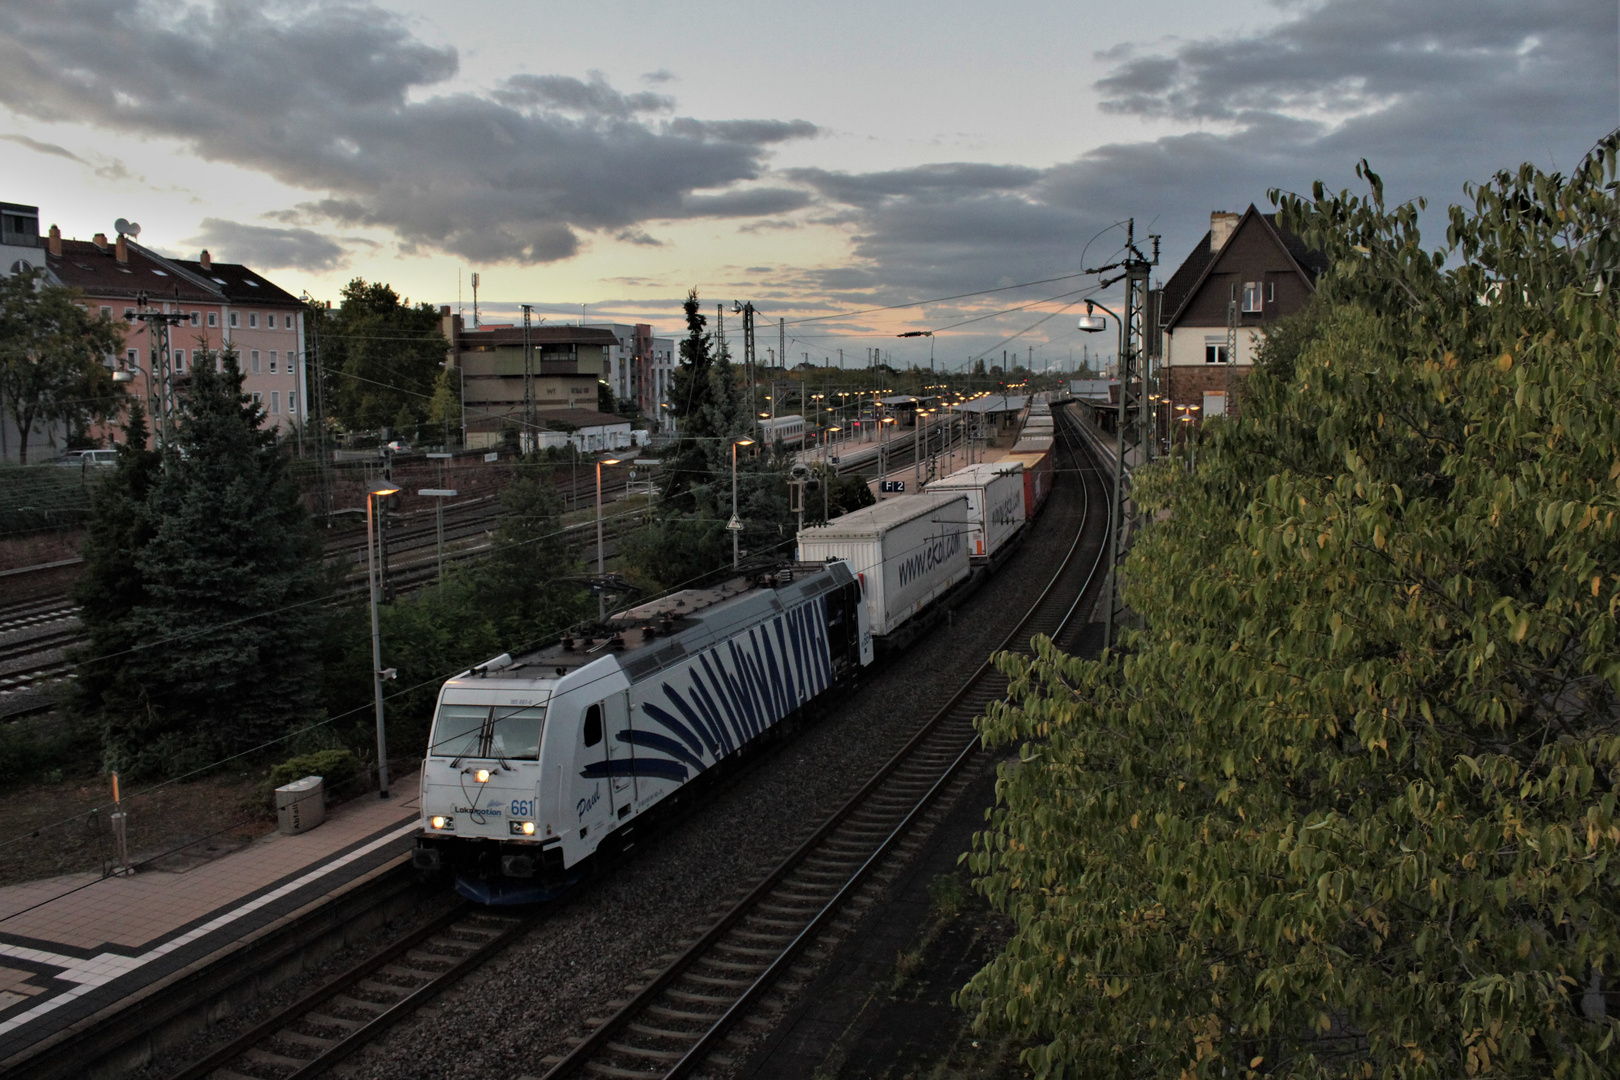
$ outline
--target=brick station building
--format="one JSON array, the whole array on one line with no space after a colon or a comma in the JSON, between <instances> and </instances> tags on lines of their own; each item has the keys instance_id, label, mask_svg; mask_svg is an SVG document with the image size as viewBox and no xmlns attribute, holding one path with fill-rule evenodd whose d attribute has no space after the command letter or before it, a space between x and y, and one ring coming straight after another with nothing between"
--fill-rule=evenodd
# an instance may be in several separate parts
<instances>
[{"instance_id":1,"label":"brick station building","mask_svg":"<svg viewBox=\"0 0 1620 1080\"><path fill-rule=\"evenodd\" d=\"M1265 326L1301 310L1315 293L1317 280L1328 266L1325 257L1279 226L1275 214L1261 214L1252 203L1244 213L1212 212L1210 230L1165 284L1159 306L1162 341L1161 361L1172 424L1182 413L1177 406L1195 406L1197 418L1225 414L1239 383L1251 372ZM1236 355L1229 358L1229 329L1235 313Z\"/></svg>"}]
</instances>

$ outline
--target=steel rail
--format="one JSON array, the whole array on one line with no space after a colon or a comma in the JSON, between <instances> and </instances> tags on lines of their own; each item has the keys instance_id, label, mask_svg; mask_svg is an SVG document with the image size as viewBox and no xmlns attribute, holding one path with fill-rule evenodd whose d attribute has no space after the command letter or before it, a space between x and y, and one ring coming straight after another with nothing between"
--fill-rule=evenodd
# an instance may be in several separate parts
<instances>
[{"instance_id":1,"label":"steel rail","mask_svg":"<svg viewBox=\"0 0 1620 1080\"><path fill-rule=\"evenodd\" d=\"M274 1074L275 1080L311 1080L322 1075L504 949L544 917L544 912L515 916L498 916L461 900L454 907L376 954L372 955L176 1074L171 1080L198 1080L215 1075L250 1076L256 1065ZM281 1052L262 1049L266 1044L273 1045L301 1020L329 1028L331 1019L317 1011L403 959L408 960L412 951L460 933L468 934L478 920L502 924L442 971L413 987L393 987L399 997L365 1021L347 1021L354 1027L341 1037L320 1037L294 1033L292 1040L299 1046L317 1051L312 1058L295 1058Z\"/></svg>"}]
</instances>

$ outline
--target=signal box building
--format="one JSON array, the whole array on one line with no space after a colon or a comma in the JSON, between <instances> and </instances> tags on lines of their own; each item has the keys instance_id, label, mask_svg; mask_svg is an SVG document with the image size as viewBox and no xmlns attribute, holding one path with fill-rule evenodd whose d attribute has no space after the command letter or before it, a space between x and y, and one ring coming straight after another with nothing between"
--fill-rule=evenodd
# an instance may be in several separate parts
<instances>
[{"instance_id":1,"label":"signal box building","mask_svg":"<svg viewBox=\"0 0 1620 1080\"><path fill-rule=\"evenodd\" d=\"M1275 214L1260 214L1252 203L1244 213L1212 212L1210 230L1165 284L1160 300L1161 362L1172 419L1183 414L1176 407L1195 406L1197 418L1226 414L1239 383L1250 373L1266 326L1301 310L1315 293L1318 278L1328 265L1324 256L1278 225Z\"/></svg>"},{"instance_id":2,"label":"signal box building","mask_svg":"<svg viewBox=\"0 0 1620 1080\"><path fill-rule=\"evenodd\" d=\"M467 329L461 316L452 314L447 306L440 309L443 331L449 346L449 366L459 369L466 415L466 447L488 447L500 443L507 427L523 428L526 390L524 328L520 325L498 325ZM608 330L577 325L531 325L528 340L533 350L533 395L536 414L569 410L596 411L599 384L606 379L609 350L619 346L618 338Z\"/></svg>"}]
</instances>

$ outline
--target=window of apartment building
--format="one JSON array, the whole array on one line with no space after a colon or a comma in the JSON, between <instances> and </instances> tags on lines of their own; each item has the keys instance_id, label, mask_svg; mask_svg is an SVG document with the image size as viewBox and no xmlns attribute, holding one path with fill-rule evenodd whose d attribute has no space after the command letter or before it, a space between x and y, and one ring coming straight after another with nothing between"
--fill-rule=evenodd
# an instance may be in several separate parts
<instances>
[{"instance_id":1,"label":"window of apartment building","mask_svg":"<svg viewBox=\"0 0 1620 1080\"><path fill-rule=\"evenodd\" d=\"M1242 312L1247 313L1259 313L1262 309L1263 303L1262 282L1245 282L1243 286L1242 303Z\"/></svg>"},{"instance_id":2,"label":"window of apartment building","mask_svg":"<svg viewBox=\"0 0 1620 1080\"><path fill-rule=\"evenodd\" d=\"M210 327L218 327L218 313L214 312L209 312L207 315L207 325Z\"/></svg>"},{"instance_id":3,"label":"window of apartment building","mask_svg":"<svg viewBox=\"0 0 1620 1080\"><path fill-rule=\"evenodd\" d=\"M110 319L112 314L112 308L109 306L101 306L99 312L101 317Z\"/></svg>"},{"instance_id":4,"label":"window of apartment building","mask_svg":"<svg viewBox=\"0 0 1620 1080\"><path fill-rule=\"evenodd\" d=\"M266 315L267 323L267 328L272 329L276 328L276 317L274 313L271 313Z\"/></svg>"},{"instance_id":5,"label":"window of apartment building","mask_svg":"<svg viewBox=\"0 0 1620 1080\"><path fill-rule=\"evenodd\" d=\"M268 370L270 374L274 374L278 373L278 355L277 351L271 350L268 356Z\"/></svg>"},{"instance_id":6,"label":"window of apartment building","mask_svg":"<svg viewBox=\"0 0 1620 1080\"><path fill-rule=\"evenodd\" d=\"M297 392L288 392L287 397L287 406L288 416L297 417Z\"/></svg>"},{"instance_id":7,"label":"window of apartment building","mask_svg":"<svg viewBox=\"0 0 1620 1080\"><path fill-rule=\"evenodd\" d=\"M232 311L229 316L229 325L234 328L239 325L239 313Z\"/></svg>"},{"instance_id":8,"label":"window of apartment building","mask_svg":"<svg viewBox=\"0 0 1620 1080\"><path fill-rule=\"evenodd\" d=\"M183 373L185 369L185 350L181 349L175 349L172 354L173 358L174 370L178 373Z\"/></svg>"},{"instance_id":9,"label":"window of apartment building","mask_svg":"<svg viewBox=\"0 0 1620 1080\"><path fill-rule=\"evenodd\" d=\"M1269 303L1275 303L1275 281L1267 281L1267 290L1266 301Z\"/></svg>"},{"instance_id":10,"label":"window of apartment building","mask_svg":"<svg viewBox=\"0 0 1620 1080\"><path fill-rule=\"evenodd\" d=\"M262 406L262 393L253 391L252 396L253 403L257 406Z\"/></svg>"},{"instance_id":11,"label":"window of apartment building","mask_svg":"<svg viewBox=\"0 0 1620 1080\"><path fill-rule=\"evenodd\" d=\"M132 368L138 366L139 353L137 349L132 348L127 350L126 355L126 361L128 366Z\"/></svg>"},{"instance_id":12,"label":"window of apartment building","mask_svg":"<svg viewBox=\"0 0 1620 1080\"><path fill-rule=\"evenodd\" d=\"M280 415L280 392L274 391L270 391L270 413L273 415Z\"/></svg>"},{"instance_id":13,"label":"window of apartment building","mask_svg":"<svg viewBox=\"0 0 1620 1080\"><path fill-rule=\"evenodd\" d=\"M190 317L190 325L194 327L200 326L201 322L201 313L198 311L193 311L189 313Z\"/></svg>"},{"instance_id":14,"label":"window of apartment building","mask_svg":"<svg viewBox=\"0 0 1620 1080\"><path fill-rule=\"evenodd\" d=\"M249 313L249 328L257 328L258 324L258 319L259 317L257 312Z\"/></svg>"},{"instance_id":15,"label":"window of apartment building","mask_svg":"<svg viewBox=\"0 0 1620 1080\"><path fill-rule=\"evenodd\" d=\"M1205 364L1224 364L1229 362L1228 348L1226 340L1223 336L1222 338L1206 338L1205 359Z\"/></svg>"},{"instance_id":16,"label":"window of apartment building","mask_svg":"<svg viewBox=\"0 0 1620 1080\"><path fill-rule=\"evenodd\" d=\"M126 320L130 319L134 313L134 309L131 307L125 307L123 314Z\"/></svg>"},{"instance_id":17,"label":"window of apartment building","mask_svg":"<svg viewBox=\"0 0 1620 1080\"><path fill-rule=\"evenodd\" d=\"M252 350L250 354L250 372L258 375L261 371L261 358L259 350Z\"/></svg>"}]
</instances>

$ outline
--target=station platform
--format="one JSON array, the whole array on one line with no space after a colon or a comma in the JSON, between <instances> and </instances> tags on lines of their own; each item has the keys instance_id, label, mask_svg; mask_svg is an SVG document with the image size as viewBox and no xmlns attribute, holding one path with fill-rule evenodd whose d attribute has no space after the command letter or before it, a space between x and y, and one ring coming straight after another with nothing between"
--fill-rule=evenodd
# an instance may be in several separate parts
<instances>
[{"instance_id":1,"label":"station platform","mask_svg":"<svg viewBox=\"0 0 1620 1080\"><path fill-rule=\"evenodd\" d=\"M388 800L366 795L332 808L323 824L297 836L270 834L236 851L182 871L147 870L130 876L71 875L0 888L0 1074L44 1048L70 1039L115 1012L135 1006L170 983L223 957L245 940L262 935L318 905L332 893L409 858L419 810L417 776L399 777Z\"/></svg>"}]
</instances>

